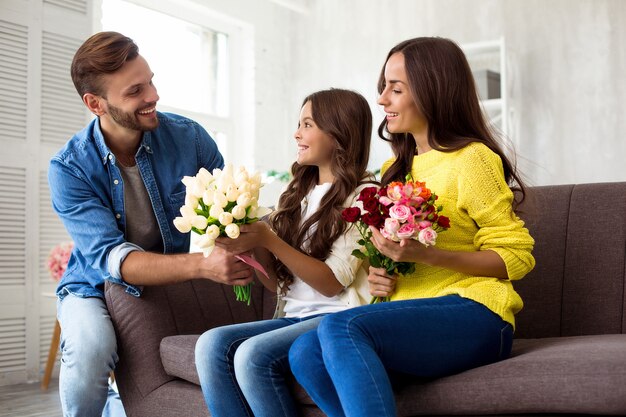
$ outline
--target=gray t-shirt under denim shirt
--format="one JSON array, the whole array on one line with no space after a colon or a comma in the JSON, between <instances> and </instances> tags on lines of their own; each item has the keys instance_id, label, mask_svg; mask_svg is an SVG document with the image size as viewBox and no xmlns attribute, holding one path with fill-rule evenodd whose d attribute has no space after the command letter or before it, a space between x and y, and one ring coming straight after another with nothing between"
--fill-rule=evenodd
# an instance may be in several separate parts
<instances>
[{"instance_id":1,"label":"gray t-shirt under denim shirt","mask_svg":"<svg viewBox=\"0 0 626 417\"><path fill-rule=\"evenodd\" d=\"M162 238L149 196L143 182L137 165L129 167L124 166L118 163L124 183L124 201L126 220L126 225L125 236L127 241L136 244L148 252L152 252L163 253L163 243Z\"/></svg>"}]
</instances>

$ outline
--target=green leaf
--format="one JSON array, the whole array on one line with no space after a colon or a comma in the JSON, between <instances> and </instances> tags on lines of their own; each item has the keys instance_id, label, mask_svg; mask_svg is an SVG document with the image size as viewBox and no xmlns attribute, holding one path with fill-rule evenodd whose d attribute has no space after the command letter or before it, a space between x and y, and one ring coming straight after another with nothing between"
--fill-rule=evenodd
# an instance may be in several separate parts
<instances>
[{"instance_id":1,"label":"green leaf","mask_svg":"<svg viewBox=\"0 0 626 417\"><path fill-rule=\"evenodd\" d=\"M365 259L366 257L366 255L358 249L356 249L352 251L352 255L360 259Z\"/></svg>"},{"instance_id":2,"label":"green leaf","mask_svg":"<svg viewBox=\"0 0 626 417\"><path fill-rule=\"evenodd\" d=\"M379 258L376 256L370 256L369 259L370 265L376 268L380 268L381 266L381 264Z\"/></svg>"}]
</instances>

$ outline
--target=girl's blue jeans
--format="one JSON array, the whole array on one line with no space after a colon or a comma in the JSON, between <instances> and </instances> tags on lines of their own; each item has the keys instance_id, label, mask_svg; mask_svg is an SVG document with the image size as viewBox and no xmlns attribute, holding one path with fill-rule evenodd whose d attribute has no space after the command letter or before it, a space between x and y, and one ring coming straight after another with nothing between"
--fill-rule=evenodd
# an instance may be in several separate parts
<instances>
[{"instance_id":1,"label":"girl's blue jeans","mask_svg":"<svg viewBox=\"0 0 626 417\"><path fill-rule=\"evenodd\" d=\"M195 350L195 361L204 397L212 417L264 416L274 417L298 415L296 405L291 396L288 383L291 375L288 358L289 349L298 336L316 328L322 316L301 318L283 318L231 325L211 329L202 334L197 342Z\"/></svg>"},{"instance_id":2,"label":"girl's blue jeans","mask_svg":"<svg viewBox=\"0 0 626 417\"><path fill-rule=\"evenodd\" d=\"M363 306L324 316L317 329L300 336L292 345L289 355L292 373L323 412L329 416L368 417L397 416L390 375L402 374L428 378L434 378L452 374L507 358L512 347L513 327L484 306L471 300L453 295L442 297L389 302Z\"/></svg>"}]
</instances>

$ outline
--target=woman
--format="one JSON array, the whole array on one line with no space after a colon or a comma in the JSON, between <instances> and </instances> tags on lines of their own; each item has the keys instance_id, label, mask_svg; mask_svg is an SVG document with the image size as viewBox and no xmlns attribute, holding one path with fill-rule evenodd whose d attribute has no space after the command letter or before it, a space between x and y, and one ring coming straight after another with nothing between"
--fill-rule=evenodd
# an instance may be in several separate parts
<instances>
[{"instance_id":1,"label":"woman","mask_svg":"<svg viewBox=\"0 0 626 417\"><path fill-rule=\"evenodd\" d=\"M407 276L387 275L384 270L371 267L368 279L372 296L391 296L391 302L368 305L330 315L322 319L317 330L304 334L293 345L289 354L292 373L328 416L396 416L396 410L389 372L432 378L451 374L506 358L510 352L516 313L522 308L522 301L510 282L521 278L535 266L531 253L534 241L513 211L514 197L509 184L524 192L523 184L483 118L470 68L462 51L453 41L440 38L417 38L400 43L389 52L379 80L379 104L384 107L386 117L379 127L379 135L391 143L395 157L382 165L382 185L404 180L407 172L438 194L443 213L450 219L451 228L438 236L437 245L427 247L414 240L403 240L398 243L385 239L378 230L372 230L374 245L385 255L396 261L415 262L415 272Z\"/></svg>"}]
</instances>

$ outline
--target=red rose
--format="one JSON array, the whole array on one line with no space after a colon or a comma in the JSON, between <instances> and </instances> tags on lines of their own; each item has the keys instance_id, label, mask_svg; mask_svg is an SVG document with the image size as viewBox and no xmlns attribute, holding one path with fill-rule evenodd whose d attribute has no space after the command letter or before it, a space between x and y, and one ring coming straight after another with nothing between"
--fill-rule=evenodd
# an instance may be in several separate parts
<instances>
[{"instance_id":1,"label":"red rose","mask_svg":"<svg viewBox=\"0 0 626 417\"><path fill-rule=\"evenodd\" d=\"M366 200L363 201L363 208L367 211L371 213L378 212L379 210L379 203L377 199L373 198Z\"/></svg>"},{"instance_id":2,"label":"red rose","mask_svg":"<svg viewBox=\"0 0 626 417\"><path fill-rule=\"evenodd\" d=\"M351 223L355 222L360 219L359 218L361 213L359 208L357 207L349 207L345 209L344 209L341 214L344 221Z\"/></svg>"},{"instance_id":3,"label":"red rose","mask_svg":"<svg viewBox=\"0 0 626 417\"><path fill-rule=\"evenodd\" d=\"M362 216L362 220L365 224L369 226L373 226L379 229L383 227L384 223L384 218L378 213L367 213Z\"/></svg>"},{"instance_id":4,"label":"red rose","mask_svg":"<svg viewBox=\"0 0 626 417\"><path fill-rule=\"evenodd\" d=\"M450 221L448 217L440 215L437 220L438 225L446 229L450 227Z\"/></svg>"},{"instance_id":5,"label":"red rose","mask_svg":"<svg viewBox=\"0 0 626 417\"><path fill-rule=\"evenodd\" d=\"M357 201L364 201L362 202L368 201L375 198L378 191L379 190L375 187L366 187L361 191L358 198L357 197Z\"/></svg>"}]
</instances>

